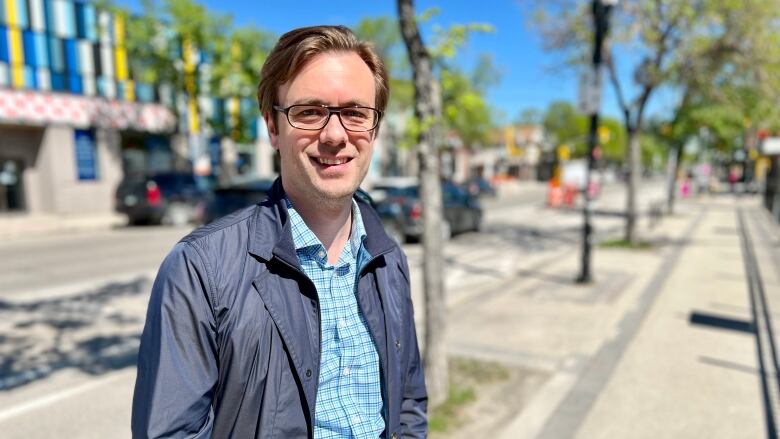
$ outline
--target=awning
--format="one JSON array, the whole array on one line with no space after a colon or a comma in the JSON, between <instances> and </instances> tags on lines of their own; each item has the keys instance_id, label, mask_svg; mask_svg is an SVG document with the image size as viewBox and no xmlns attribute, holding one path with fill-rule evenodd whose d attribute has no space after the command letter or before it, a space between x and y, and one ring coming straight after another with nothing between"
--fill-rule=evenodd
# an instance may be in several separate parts
<instances>
[{"instance_id":1,"label":"awning","mask_svg":"<svg viewBox=\"0 0 780 439\"><path fill-rule=\"evenodd\" d=\"M0 124L38 126L53 125L65 125L84 129L92 127L122 130L133 130L154 133L172 132L176 126L176 117L170 109L160 104L137 103L74 95L20 90L0 90Z\"/></svg>"}]
</instances>

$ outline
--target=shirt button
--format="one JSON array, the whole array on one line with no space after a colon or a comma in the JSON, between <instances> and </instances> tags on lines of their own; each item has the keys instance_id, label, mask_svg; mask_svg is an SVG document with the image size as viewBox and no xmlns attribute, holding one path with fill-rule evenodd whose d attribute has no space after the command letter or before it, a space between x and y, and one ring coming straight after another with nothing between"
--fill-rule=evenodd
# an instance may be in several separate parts
<instances>
[{"instance_id":1,"label":"shirt button","mask_svg":"<svg viewBox=\"0 0 780 439\"><path fill-rule=\"evenodd\" d=\"M325 253L323 250L320 250L318 253L318 257L322 259L323 258L324 258L326 254Z\"/></svg>"},{"instance_id":2,"label":"shirt button","mask_svg":"<svg viewBox=\"0 0 780 439\"><path fill-rule=\"evenodd\" d=\"M347 325L346 321L342 319L343 320L339 320L339 328L343 329L347 327Z\"/></svg>"},{"instance_id":3,"label":"shirt button","mask_svg":"<svg viewBox=\"0 0 780 439\"><path fill-rule=\"evenodd\" d=\"M311 369L307 369L305 373L306 378L310 378L312 376L312 372Z\"/></svg>"},{"instance_id":4,"label":"shirt button","mask_svg":"<svg viewBox=\"0 0 780 439\"><path fill-rule=\"evenodd\" d=\"M353 424L357 424L361 422L361 420L360 416L353 416L351 419L351 420Z\"/></svg>"},{"instance_id":5,"label":"shirt button","mask_svg":"<svg viewBox=\"0 0 780 439\"><path fill-rule=\"evenodd\" d=\"M351 372L349 367L347 367L343 369L343 375L346 376L350 375L350 371Z\"/></svg>"}]
</instances>

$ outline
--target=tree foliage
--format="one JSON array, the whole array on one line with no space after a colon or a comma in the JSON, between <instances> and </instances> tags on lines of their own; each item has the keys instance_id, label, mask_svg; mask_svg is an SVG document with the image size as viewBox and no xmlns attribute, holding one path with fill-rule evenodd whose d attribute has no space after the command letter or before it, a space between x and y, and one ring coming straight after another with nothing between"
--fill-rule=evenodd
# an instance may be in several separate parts
<instances>
[{"instance_id":1,"label":"tree foliage","mask_svg":"<svg viewBox=\"0 0 780 439\"><path fill-rule=\"evenodd\" d=\"M453 65L452 60L457 56L458 50L467 43L471 34L475 32L492 32L492 27L485 24L454 25L446 29L432 23L433 36L428 48L439 87L443 113L443 130L456 133L467 147L486 144L488 134L494 125L495 110L491 108L486 98L486 92L500 81L500 73L494 64L491 56L482 54L471 71L467 72ZM356 35L373 43L385 61L391 76L391 98L389 106L390 110L410 114L401 145L407 147L415 146L418 134L426 129L422 122L411 117L410 109L414 101L414 89L412 85L410 65L404 54L397 20L387 17L363 18L355 27ZM416 21L421 24L430 23L440 12L439 8L432 8L418 15Z\"/></svg>"},{"instance_id":2,"label":"tree foliage","mask_svg":"<svg viewBox=\"0 0 780 439\"><path fill-rule=\"evenodd\" d=\"M757 102L747 103L742 99L744 88L762 90L753 96L770 96L769 101L776 102L779 90L777 77L780 13L777 0L749 0L745 1L701 0L682 1L666 0L626 0L621 2L613 15L611 37L605 53L608 77L624 119L627 136L630 170L628 182L626 239L635 240L636 188L638 182L639 140L650 99L664 86L672 90L680 97L671 121L675 132L693 129L690 120L704 117L714 123L724 124L723 129L734 125L720 117L710 118L724 112L703 109L702 105L722 105L747 112L752 108L767 108ZM571 0L548 0L536 3L535 26L544 37L546 48L563 54L566 65L578 69L587 64L591 48L592 32L588 3ZM629 75L619 74L629 70Z\"/></svg>"},{"instance_id":3,"label":"tree foliage","mask_svg":"<svg viewBox=\"0 0 780 439\"><path fill-rule=\"evenodd\" d=\"M589 120L587 116L577 111L571 103L564 101L555 101L550 104L542 117L542 124L546 132L556 146L565 145L570 148L572 157L585 157L587 153L587 138L589 130ZM614 163L622 163L625 155L625 130L621 122L613 118L603 117L600 123L599 147L601 148L603 159Z\"/></svg>"}]
</instances>

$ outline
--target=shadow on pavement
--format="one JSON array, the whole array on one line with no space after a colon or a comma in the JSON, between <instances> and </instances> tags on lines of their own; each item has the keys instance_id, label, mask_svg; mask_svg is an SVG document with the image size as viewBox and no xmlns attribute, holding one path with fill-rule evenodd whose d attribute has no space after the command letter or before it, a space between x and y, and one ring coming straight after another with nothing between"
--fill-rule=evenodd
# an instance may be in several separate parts
<instances>
[{"instance_id":1,"label":"shadow on pavement","mask_svg":"<svg viewBox=\"0 0 780 439\"><path fill-rule=\"evenodd\" d=\"M728 369L753 375L757 375L759 372L755 367L726 360L705 356L699 356L698 358L700 362L714 366L720 367Z\"/></svg>"},{"instance_id":2,"label":"shadow on pavement","mask_svg":"<svg viewBox=\"0 0 780 439\"><path fill-rule=\"evenodd\" d=\"M19 303L0 301L0 376L0 391L10 390L42 379L61 369L74 368L89 374L100 374L134 365L137 359L137 353L151 279L140 277L130 282L108 284L97 289L64 298L48 299L32 302Z\"/></svg>"},{"instance_id":3,"label":"shadow on pavement","mask_svg":"<svg viewBox=\"0 0 780 439\"><path fill-rule=\"evenodd\" d=\"M729 330L751 334L755 333L755 328L752 321L745 320L696 311L691 311L689 318L689 323L692 325L696 325L708 327L715 329Z\"/></svg>"},{"instance_id":4,"label":"shadow on pavement","mask_svg":"<svg viewBox=\"0 0 780 439\"><path fill-rule=\"evenodd\" d=\"M508 223L497 222L479 232L483 239L492 239L499 242L518 245L528 250L544 250L556 248L563 244L570 244L578 242L581 227L577 226L549 227L539 227L519 225L507 222Z\"/></svg>"}]
</instances>

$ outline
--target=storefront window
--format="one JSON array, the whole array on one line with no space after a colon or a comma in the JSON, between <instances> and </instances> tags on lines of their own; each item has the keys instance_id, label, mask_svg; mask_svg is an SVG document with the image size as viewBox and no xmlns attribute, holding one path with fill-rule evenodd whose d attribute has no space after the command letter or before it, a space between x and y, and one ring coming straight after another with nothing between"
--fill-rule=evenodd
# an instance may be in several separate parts
<instances>
[{"instance_id":1,"label":"storefront window","mask_svg":"<svg viewBox=\"0 0 780 439\"><path fill-rule=\"evenodd\" d=\"M76 160L78 181L94 181L99 179L99 169L97 157L97 150L94 132L90 130L74 130L75 136Z\"/></svg>"}]
</instances>

